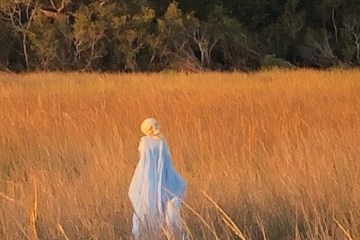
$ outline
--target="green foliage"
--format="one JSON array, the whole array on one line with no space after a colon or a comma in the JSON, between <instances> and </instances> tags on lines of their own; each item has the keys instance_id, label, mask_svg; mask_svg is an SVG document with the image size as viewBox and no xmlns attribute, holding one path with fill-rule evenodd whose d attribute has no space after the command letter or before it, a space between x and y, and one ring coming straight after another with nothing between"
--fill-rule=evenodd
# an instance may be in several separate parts
<instances>
[{"instance_id":1,"label":"green foliage","mask_svg":"<svg viewBox=\"0 0 360 240\"><path fill-rule=\"evenodd\" d=\"M220 70L239 69L255 69L264 63L264 59L269 59L268 53L275 53L278 58L296 65L325 68L341 62L353 66L360 66L360 33L358 19L360 12L360 2L356 0L276 0L272 1L252 0L223 0L198 1L182 0L178 2L146 0L106 0L102 1L88 0L21 0L17 1L1 0L0 5L0 69L20 70L43 69L47 70L130 71L158 71L169 68L180 70L216 69Z\"/></svg>"},{"instance_id":2,"label":"green foliage","mask_svg":"<svg viewBox=\"0 0 360 240\"><path fill-rule=\"evenodd\" d=\"M351 64L356 65L360 65L360 20L358 16L353 14L350 14L344 18L344 26L341 30L341 32L342 38L344 42L344 46L342 51L345 61Z\"/></svg>"},{"instance_id":3,"label":"green foliage","mask_svg":"<svg viewBox=\"0 0 360 240\"><path fill-rule=\"evenodd\" d=\"M209 15L207 21L202 22L202 27L204 34L204 38L211 43L209 57L210 58L216 57L217 59L221 59L225 64L229 65L233 68L239 69L244 68L246 60L249 56L249 48L247 40L248 40L247 31L243 26L236 18L229 16L226 9L222 6L216 6L213 10ZM210 53L213 51L218 53L214 56ZM209 67L210 63L205 66Z\"/></svg>"},{"instance_id":4,"label":"green foliage","mask_svg":"<svg viewBox=\"0 0 360 240\"><path fill-rule=\"evenodd\" d=\"M300 48L299 54L301 59L305 65L313 67L321 68L325 68L332 67L337 64L338 61L336 56L334 54L329 42L329 33L320 29L320 30L311 29L307 29L305 36L304 43Z\"/></svg>"},{"instance_id":5,"label":"green foliage","mask_svg":"<svg viewBox=\"0 0 360 240\"><path fill-rule=\"evenodd\" d=\"M76 19L75 23L73 25L74 31L73 31L75 42L75 54L79 61L80 67L89 70L96 69L94 62L100 59L106 55L106 32L109 27L109 23L113 14L113 5L106 6L104 7L99 5L98 1L88 5L81 5L75 15Z\"/></svg>"},{"instance_id":6,"label":"green foliage","mask_svg":"<svg viewBox=\"0 0 360 240\"><path fill-rule=\"evenodd\" d=\"M295 61L295 57L298 51L298 47L301 43L304 29L306 21L306 16L305 12L301 9L299 9L299 0L288 0L284 6L284 11L276 23L269 25L265 30L266 35L269 46L269 51L276 53L276 55L282 58L287 59L291 61Z\"/></svg>"},{"instance_id":7,"label":"green foliage","mask_svg":"<svg viewBox=\"0 0 360 240\"><path fill-rule=\"evenodd\" d=\"M239 21L234 18L228 16L224 7L220 6L216 6L213 11L209 14L207 21L204 23L209 27L210 31L209 31L211 35L212 33L212 37L217 38L223 38L223 39L227 36L234 36L239 33L243 31L242 27Z\"/></svg>"},{"instance_id":8,"label":"green foliage","mask_svg":"<svg viewBox=\"0 0 360 240\"><path fill-rule=\"evenodd\" d=\"M41 69L49 70L58 70L65 69L69 64L70 52L65 50L70 48L71 42L72 34L66 19L54 20L40 14L34 20L34 22L30 30L29 37L31 41L33 51L37 57L39 64Z\"/></svg>"},{"instance_id":9,"label":"green foliage","mask_svg":"<svg viewBox=\"0 0 360 240\"><path fill-rule=\"evenodd\" d=\"M126 15L122 14L118 15L114 15L111 20L111 30L113 34L113 38L114 44L115 49L114 50L117 55L121 56L120 60L123 61L124 69L127 71L134 71L138 70L137 57L138 53L149 45L150 45L153 36L151 30L155 16L155 11L149 7L142 6L137 12L133 12L133 15Z\"/></svg>"},{"instance_id":10,"label":"green foliage","mask_svg":"<svg viewBox=\"0 0 360 240\"><path fill-rule=\"evenodd\" d=\"M179 7L178 3L174 2L170 3L163 17L157 19L157 24L156 33L157 37L153 46L155 50L157 58L159 59L162 68L187 69L195 70L199 68L198 60L196 58L190 44L190 37L192 33L192 29L198 24L198 20L194 17L193 13L184 14Z\"/></svg>"},{"instance_id":11,"label":"green foliage","mask_svg":"<svg viewBox=\"0 0 360 240\"><path fill-rule=\"evenodd\" d=\"M267 54L263 59L261 62L261 68L264 69L281 68L294 68L295 66L289 62L283 59L276 57L276 56L271 54Z\"/></svg>"},{"instance_id":12,"label":"green foliage","mask_svg":"<svg viewBox=\"0 0 360 240\"><path fill-rule=\"evenodd\" d=\"M0 34L0 70L4 70L8 68L9 62L9 57L11 49L11 44L13 37L9 29L9 28L4 22L0 21L0 29L2 29L2 34Z\"/></svg>"}]
</instances>

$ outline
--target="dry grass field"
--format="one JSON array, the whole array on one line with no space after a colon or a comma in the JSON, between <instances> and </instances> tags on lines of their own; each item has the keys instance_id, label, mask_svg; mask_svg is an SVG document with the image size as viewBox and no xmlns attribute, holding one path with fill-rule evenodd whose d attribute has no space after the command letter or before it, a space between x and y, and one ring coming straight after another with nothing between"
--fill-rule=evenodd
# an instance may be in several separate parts
<instances>
[{"instance_id":1,"label":"dry grass field","mask_svg":"<svg viewBox=\"0 0 360 240\"><path fill-rule=\"evenodd\" d=\"M127 194L130 181L137 162L137 147L141 134L139 126L144 118L152 116L158 119L171 147L175 166L188 182L189 186L183 213L185 224L192 239L242 239L300 240L360 239L360 70L335 70L329 71L297 70L291 71L274 70L256 73L215 73L111 74L63 73L36 73L19 75L0 72L0 240L37 239L105 239L130 239L132 209Z\"/></svg>"}]
</instances>

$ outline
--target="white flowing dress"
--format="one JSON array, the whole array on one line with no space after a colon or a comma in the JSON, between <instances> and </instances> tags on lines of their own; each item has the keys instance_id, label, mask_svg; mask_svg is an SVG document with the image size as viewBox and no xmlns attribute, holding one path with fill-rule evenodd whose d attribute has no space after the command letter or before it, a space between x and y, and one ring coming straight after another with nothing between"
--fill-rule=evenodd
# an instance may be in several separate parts
<instances>
[{"instance_id":1,"label":"white flowing dress","mask_svg":"<svg viewBox=\"0 0 360 240\"><path fill-rule=\"evenodd\" d=\"M166 226L170 231L180 233L181 231L181 220L180 213L181 203L186 192L187 184L178 172L174 168L170 151L167 141L163 138L159 139L155 139L149 136L145 136L141 138L139 146L140 158L135 170L129 189L129 196L134 209L133 220L133 225L132 232L135 239L149 239L149 235L156 236L160 234L162 226Z\"/></svg>"}]
</instances>

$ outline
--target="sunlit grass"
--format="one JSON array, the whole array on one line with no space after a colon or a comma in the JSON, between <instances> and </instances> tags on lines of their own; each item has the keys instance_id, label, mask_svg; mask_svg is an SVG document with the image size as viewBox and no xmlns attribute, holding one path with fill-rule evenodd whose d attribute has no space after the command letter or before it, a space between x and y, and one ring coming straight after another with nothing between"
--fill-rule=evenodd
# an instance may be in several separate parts
<instances>
[{"instance_id":1,"label":"sunlit grass","mask_svg":"<svg viewBox=\"0 0 360 240\"><path fill-rule=\"evenodd\" d=\"M158 119L170 144L176 167L190 184L184 209L184 221L193 239L237 239L239 229L247 239L360 239L360 70L315 71L311 70L274 71L247 74L241 73L205 73L133 74L37 73L21 75L0 73L0 239L130 239L132 207L127 196L128 187L137 161L137 145L141 134L139 126L144 117L154 116ZM237 225L232 228L225 215Z\"/></svg>"}]
</instances>

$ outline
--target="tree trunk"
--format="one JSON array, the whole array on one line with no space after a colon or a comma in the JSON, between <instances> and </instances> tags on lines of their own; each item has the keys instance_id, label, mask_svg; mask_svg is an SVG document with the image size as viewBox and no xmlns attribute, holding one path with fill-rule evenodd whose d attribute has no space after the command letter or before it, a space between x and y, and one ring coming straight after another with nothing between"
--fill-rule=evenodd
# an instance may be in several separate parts
<instances>
[{"instance_id":1,"label":"tree trunk","mask_svg":"<svg viewBox=\"0 0 360 240\"><path fill-rule=\"evenodd\" d=\"M24 31L22 34L23 36L22 40L23 50L24 55L25 63L26 70L29 70L29 65L28 54L26 42L27 40L27 35Z\"/></svg>"},{"instance_id":2,"label":"tree trunk","mask_svg":"<svg viewBox=\"0 0 360 240\"><path fill-rule=\"evenodd\" d=\"M334 30L335 39L337 47L338 47L338 31L335 19L335 8L333 8L332 11L332 22Z\"/></svg>"},{"instance_id":3,"label":"tree trunk","mask_svg":"<svg viewBox=\"0 0 360 240\"><path fill-rule=\"evenodd\" d=\"M360 65L360 33L358 36L354 36L356 37L355 41L356 49L356 57L357 65Z\"/></svg>"}]
</instances>

